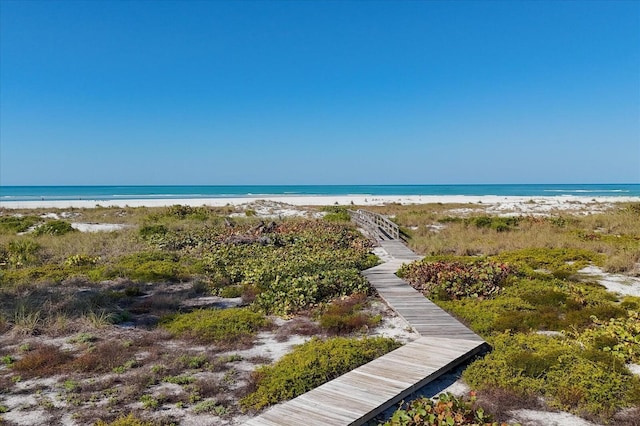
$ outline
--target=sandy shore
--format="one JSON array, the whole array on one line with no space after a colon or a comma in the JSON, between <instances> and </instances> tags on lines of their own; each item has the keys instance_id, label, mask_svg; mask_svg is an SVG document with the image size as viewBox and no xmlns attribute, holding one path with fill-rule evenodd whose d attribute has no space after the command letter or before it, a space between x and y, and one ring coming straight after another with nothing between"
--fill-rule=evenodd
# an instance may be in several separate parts
<instances>
[{"instance_id":1,"label":"sandy shore","mask_svg":"<svg viewBox=\"0 0 640 426\"><path fill-rule=\"evenodd\" d=\"M192 206L211 206L242 205L262 200L266 200L298 206L353 205L363 206L374 205L382 205L391 203L410 204L448 203L467 204L479 204L501 206L503 210L513 209L517 210L522 206L533 205L544 206L544 210L565 210L571 207L602 205L608 205L618 202L640 202L640 197L588 197L566 196L537 197L501 196L490 195L480 196L450 195L445 196L417 195L408 196L404 195L375 196L359 195L342 195L338 196L270 196L226 198L170 199L138 199L116 200L69 200L49 201L45 200L25 201L0 201L0 208L15 209L50 208L61 208L130 207L158 207L169 206L178 204Z\"/></svg>"}]
</instances>

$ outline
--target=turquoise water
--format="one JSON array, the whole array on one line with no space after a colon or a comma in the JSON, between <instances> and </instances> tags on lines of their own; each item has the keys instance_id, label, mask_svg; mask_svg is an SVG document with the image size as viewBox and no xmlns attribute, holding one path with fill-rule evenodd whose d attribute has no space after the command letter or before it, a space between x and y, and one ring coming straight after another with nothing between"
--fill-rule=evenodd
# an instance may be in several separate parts
<instances>
[{"instance_id":1,"label":"turquoise water","mask_svg":"<svg viewBox=\"0 0 640 426\"><path fill-rule=\"evenodd\" d=\"M536 196L561 196L568 195L594 197L609 196L629 196L640 197L640 184L533 184L509 185L491 184L489 185L249 185L227 186L0 186L0 201L59 200L76 200L80 199L97 200L215 198L275 196L334 195L459 195Z\"/></svg>"}]
</instances>

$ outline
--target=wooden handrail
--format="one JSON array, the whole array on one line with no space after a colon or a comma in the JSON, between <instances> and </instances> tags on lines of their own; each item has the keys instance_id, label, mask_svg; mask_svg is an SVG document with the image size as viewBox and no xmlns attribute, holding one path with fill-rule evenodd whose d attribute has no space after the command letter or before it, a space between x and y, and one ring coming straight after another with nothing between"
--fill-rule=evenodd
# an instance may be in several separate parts
<instances>
[{"instance_id":1,"label":"wooden handrail","mask_svg":"<svg viewBox=\"0 0 640 426\"><path fill-rule=\"evenodd\" d=\"M370 234L373 238L380 240L388 240L390 239L397 240L401 239L401 235L399 226L385 216L376 213L361 209L355 210L357 211L348 210L352 220Z\"/></svg>"}]
</instances>

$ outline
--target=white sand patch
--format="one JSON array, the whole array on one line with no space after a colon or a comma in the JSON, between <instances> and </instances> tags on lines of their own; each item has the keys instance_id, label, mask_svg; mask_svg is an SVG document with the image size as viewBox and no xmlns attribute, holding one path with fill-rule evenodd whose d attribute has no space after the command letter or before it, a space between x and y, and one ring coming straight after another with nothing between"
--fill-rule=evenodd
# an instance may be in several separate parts
<instances>
[{"instance_id":1,"label":"white sand patch","mask_svg":"<svg viewBox=\"0 0 640 426\"><path fill-rule=\"evenodd\" d=\"M243 304L241 297L235 298L225 298L217 296L204 296L195 298L188 299L181 303L180 307L197 308L210 308L208 307L223 308L237 307Z\"/></svg>"},{"instance_id":2,"label":"white sand patch","mask_svg":"<svg viewBox=\"0 0 640 426\"><path fill-rule=\"evenodd\" d=\"M51 213L46 213L41 215L40 217L46 219L52 219L56 220L60 219L60 216L58 214L49 212Z\"/></svg>"},{"instance_id":3,"label":"white sand patch","mask_svg":"<svg viewBox=\"0 0 640 426\"><path fill-rule=\"evenodd\" d=\"M590 278L594 278L597 282L605 287L610 291L622 295L627 295L640 297L640 278L619 274L606 273L600 268L596 266L589 266L577 271L581 274Z\"/></svg>"},{"instance_id":4,"label":"white sand patch","mask_svg":"<svg viewBox=\"0 0 640 426\"><path fill-rule=\"evenodd\" d=\"M120 224L100 223L81 223L75 222L70 224L73 228L81 232L108 232L117 231L126 228L131 226L129 225Z\"/></svg>"},{"instance_id":5,"label":"white sand patch","mask_svg":"<svg viewBox=\"0 0 640 426\"><path fill-rule=\"evenodd\" d=\"M161 416L174 416L180 418L179 423L182 426L192 426L215 425L221 426L232 425L241 425L249 420L250 416L243 415L232 418L223 418L210 414L194 414L185 410L172 407L163 406L161 412Z\"/></svg>"},{"instance_id":6,"label":"white sand patch","mask_svg":"<svg viewBox=\"0 0 640 426\"><path fill-rule=\"evenodd\" d=\"M305 336L293 335L287 340L280 343L272 332L260 332L256 338L256 344L250 349L229 352L221 355L227 355L238 354L244 359L258 357L264 357L269 358L272 362L276 362L285 355L293 350L295 346L302 344L311 339L312 336ZM250 371L254 369L253 363L250 366L243 363L238 363L238 369L246 368L248 367Z\"/></svg>"},{"instance_id":7,"label":"white sand patch","mask_svg":"<svg viewBox=\"0 0 640 426\"><path fill-rule=\"evenodd\" d=\"M510 412L510 416L514 416L509 421L509 423L519 423L523 426L593 426L597 426L596 424L566 412L552 412L536 410L523 409Z\"/></svg>"},{"instance_id":8,"label":"white sand patch","mask_svg":"<svg viewBox=\"0 0 640 426\"><path fill-rule=\"evenodd\" d=\"M437 233L447 228L445 224L435 223L433 224L431 224L425 225L426 228L432 232Z\"/></svg>"},{"instance_id":9,"label":"white sand patch","mask_svg":"<svg viewBox=\"0 0 640 426\"><path fill-rule=\"evenodd\" d=\"M306 210L288 203L268 200L260 200L239 205L238 208L242 209L242 212L233 213L228 216L233 217L246 217L248 211L260 218L281 218L300 217L319 218L325 215L325 212L314 212Z\"/></svg>"},{"instance_id":10,"label":"white sand patch","mask_svg":"<svg viewBox=\"0 0 640 426\"><path fill-rule=\"evenodd\" d=\"M376 300L371 303L369 310L373 315L381 315L382 319L379 325L369 333L369 336L376 336L392 338L397 340L405 344L420 337L413 329L403 318L399 316L383 302L380 300Z\"/></svg>"},{"instance_id":11,"label":"white sand patch","mask_svg":"<svg viewBox=\"0 0 640 426\"><path fill-rule=\"evenodd\" d=\"M3 419L13 425L23 426L30 426L44 424L49 424L48 420L52 416L43 409L38 409L31 407L27 409L23 410L12 410L2 415Z\"/></svg>"},{"instance_id":12,"label":"white sand patch","mask_svg":"<svg viewBox=\"0 0 640 426\"><path fill-rule=\"evenodd\" d=\"M37 388L53 387L58 381L59 377L49 377L47 378L39 379L35 379L20 381L15 384L16 389L20 392Z\"/></svg>"},{"instance_id":13,"label":"white sand patch","mask_svg":"<svg viewBox=\"0 0 640 426\"><path fill-rule=\"evenodd\" d=\"M10 411L19 410L23 407L28 407L36 405L37 401L34 394L20 394L18 395L9 395L5 396L2 400L2 404L6 406Z\"/></svg>"},{"instance_id":14,"label":"white sand patch","mask_svg":"<svg viewBox=\"0 0 640 426\"><path fill-rule=\"evenodd\" d=\"M72 212L64 211L59 214L54 212L50 212L46 213L40 215L41 218L46 219L51 219L56 220L73 218L81 216L81 213L77 212Z\"/></svg>"},{"instance_id":15,"label":"white sand patch","mask_svg":"<svg viewBox=\"0 0 640 426\"><path fill-rule=\"evenodd\" d=\"M418 391L416 395L433 398L443 393L451 393L459 397L468 396L471 389L460 377L464 368L459 368L448 373L444 374L435 380L429 383Z\"/></svg>"}]
</instances>

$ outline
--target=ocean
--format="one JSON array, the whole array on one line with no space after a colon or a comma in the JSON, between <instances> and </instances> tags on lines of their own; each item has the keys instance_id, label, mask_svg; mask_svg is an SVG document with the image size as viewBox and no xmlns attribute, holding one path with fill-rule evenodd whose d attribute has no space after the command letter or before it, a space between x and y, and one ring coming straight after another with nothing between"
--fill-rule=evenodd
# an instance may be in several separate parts
<instances>
[{"instance_id":1,"label":"ocean","mask_svg":"<svg viewBox=\"0 0 640 426\"><path fill-rule=\"evenodd\" d=\"M183 199L282 196L364 195L368 196L385 195L433 195L437 196L448 195L464 195L479 196L483 195L506 196L554 196L613 197L617 196L632 197L640 197L640 184L482 184L475 185L243 185L225 186L213 185L191 186L6 186L0 186L0 201L75 200L95 200L99 201L145 199Z\"/></svg>"}]
</instances>

